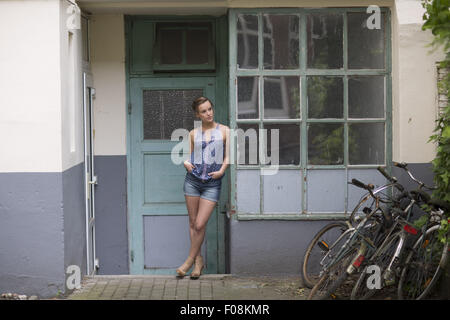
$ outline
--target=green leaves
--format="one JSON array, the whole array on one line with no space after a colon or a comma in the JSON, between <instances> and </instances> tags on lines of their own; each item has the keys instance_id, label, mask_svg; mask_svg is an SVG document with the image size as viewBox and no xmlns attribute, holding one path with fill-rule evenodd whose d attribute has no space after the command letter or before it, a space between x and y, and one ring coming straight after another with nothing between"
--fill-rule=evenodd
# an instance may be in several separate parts
<instances>
[{"instance_id":1,"label":"green leaves","mask_svg":"<svg viewBox=\"0 0 450 320\"><path fill-rule=\"evenodd\" d=\"M434 134L430 137L429 142L434 142L437 146L436 158L432 161L434 176L434 181L437 188L433 193L433 197L450 202L450 106L448 103L437 119ZM422 0L422 6L426 11L423 17L424 23L422 27L423 30L431 30L432 34L435 36L432 45L436 47L442 46L445 54L445 60L440 63L441 68L449 68L450 64L450 0ZM439 93L447 96L448 101L450 101L450 69L443 78L438 85ZM441 229L439 233L439 237L441 241L445 241L449 226L448 220L444 218L441 223Z\"/></svg>"}]
</instances>

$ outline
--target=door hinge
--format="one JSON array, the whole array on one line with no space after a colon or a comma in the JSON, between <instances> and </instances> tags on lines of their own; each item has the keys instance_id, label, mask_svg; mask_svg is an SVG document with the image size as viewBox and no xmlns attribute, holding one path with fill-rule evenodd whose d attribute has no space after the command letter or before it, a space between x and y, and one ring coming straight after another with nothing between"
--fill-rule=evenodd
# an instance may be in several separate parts
<instances>
[{"instance_id":1,"label":"door hinge","mask_svg":"<svg viewBox=\"0 0 450 320\"><path fill-rule=\"evenodd\" d=\"M128 105L128 114L131 115L132 106L130 102Z\"/></svg>"},{"instance_id":2,"label":"door hinge","mask_svg":"<svg viewBox=\"0 0 450 320\"><path fill-rule=\"evenodd\" d=\"M132 249L130 253L131 262L134 262L134 252Z\"/></svg>"}]
</instances>

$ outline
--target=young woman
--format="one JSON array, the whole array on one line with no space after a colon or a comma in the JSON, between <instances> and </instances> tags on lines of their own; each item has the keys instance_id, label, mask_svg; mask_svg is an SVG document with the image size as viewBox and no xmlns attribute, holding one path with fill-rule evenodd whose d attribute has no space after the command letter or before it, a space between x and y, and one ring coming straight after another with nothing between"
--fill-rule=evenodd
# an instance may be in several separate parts
<instances>
[{"instance_id":1,"label":"young woman","mask_svg":"<svg viewBox=\"0 0 450 320\"><path fill-rule=\"evenodd\" d=\"M207 97L200 97L193 101L192 106L197 118L201 119L201 126L190 131L189 137L191 157L183 163L187 171L184 183L184 191L189 218L189 227L191 244L187 260L176 270L178 276L184 276L191 268L194 263L195 265L190 278L198 278L201 274L204 265L200 250L204 240L207 223L215 206L219 199L221 187L221 180L229 163L228 149L229 137L229 128L214 121L214 114L212 102Z\"/></svg>"}]
</instances>

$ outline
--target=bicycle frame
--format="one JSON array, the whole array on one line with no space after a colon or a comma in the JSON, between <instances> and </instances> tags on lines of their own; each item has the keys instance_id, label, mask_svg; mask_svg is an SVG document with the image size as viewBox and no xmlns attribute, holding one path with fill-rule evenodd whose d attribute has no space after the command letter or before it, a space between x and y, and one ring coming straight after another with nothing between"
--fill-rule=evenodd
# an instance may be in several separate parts
<instances>
[{"instance_id":1,"label":"bicycle frame","mask_svg":"<svg viewBox=\"0 0 450 320\"><path fill-rule=\"evenodd\" d=\"M325 272L326 272L344 257L348 252L347 250L349 246L359 239L361 239L361 246L356 257L357 257L364 253L367 248L374 250L375 246L372 241L363 235L362 236L360 230L366 227L372 227L370 226L365 226L366 222L380 209L378 206L378 199L376 199L377 203L377 209L369 214L360 222L356 228L354 227L348 229L338 237L338 238L330 247L328 252L324 256L320 262L320 265L323 267L320 273L321 276ZM352 233L351 235L342 246L335 257L331 257L332 261L325 265L324 261L327 259L331 252L331 251L340 241L345 236L350 233Z\"/></svg>"}]
</instances>

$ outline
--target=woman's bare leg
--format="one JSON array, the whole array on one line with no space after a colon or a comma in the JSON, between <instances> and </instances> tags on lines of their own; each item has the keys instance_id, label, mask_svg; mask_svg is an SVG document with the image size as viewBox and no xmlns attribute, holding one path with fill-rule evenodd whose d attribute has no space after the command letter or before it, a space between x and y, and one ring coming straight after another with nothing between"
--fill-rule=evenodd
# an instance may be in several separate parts
<instances>
[{"instance_id":1,"label":"woman's bare leg","mask_svg":"<svg viewBox=\"0 0 450 320\"><path fill-rule=\"evenodd\" d=\"M215 206L216 206L216 202L200 198L198 205L198 210L193 224L191 240L191 245L189 253L189 257L195 257L200 254L200 251L205 235L207 223Z\"/></svg>"},{"instance_id":2,"label":"woman's bare leg","mask_svg":"<svg viewBox=\"0 0 450 320\"><path fill-rule=\"evenodd\" d=\"M190 196L185 196L189 219L189 230L190 238L191 242L192 242L194 230L195 222L197 216L199 205L199 203L200 197Z\"/></svg>"},{"instance_id":3,"label":"woman's bare leg","mask_svg":"<svg viewBox=\"0 0 450 320\"><path fill-rule=\"evenodd\" d=\"M199 201L200 197L192 196L185 196L189 219L189 228L191 243L193 239L194 235L193 227L194 227L199 205ZM184 276L188 271L191 267L195 260L195 256L189 255L186 260L176 271L179 276Z\"/></svg>"}]
</instances>

